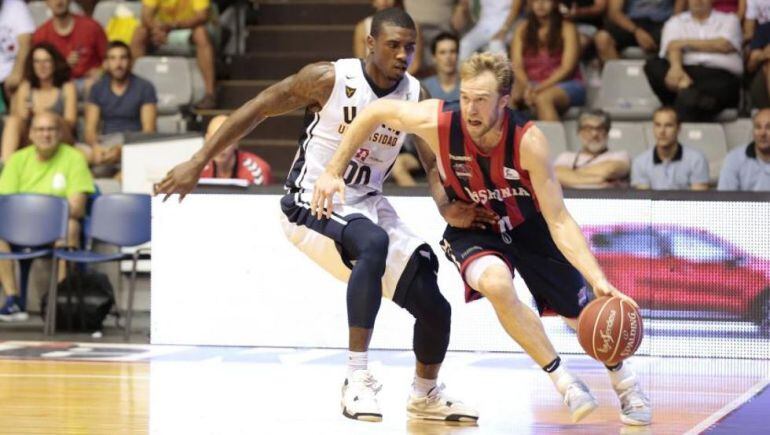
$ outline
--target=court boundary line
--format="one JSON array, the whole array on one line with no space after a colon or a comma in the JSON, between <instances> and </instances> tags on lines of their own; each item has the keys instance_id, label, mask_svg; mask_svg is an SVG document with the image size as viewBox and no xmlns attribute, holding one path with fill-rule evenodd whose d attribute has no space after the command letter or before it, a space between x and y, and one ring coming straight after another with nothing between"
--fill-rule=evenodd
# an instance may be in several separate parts
<instances>
[{"instance_id":1,"label":"court boundary line","mask_svg":"<svg viewBox=\"0 0 770 435\"><path fill-rule=\"evenodd\" d=\"M767 387L770 383L770 376L761 379L741 395L731 401L689 430L684 435L696 435L703 432L743 405Z\"/></svg>"}]
</instances>

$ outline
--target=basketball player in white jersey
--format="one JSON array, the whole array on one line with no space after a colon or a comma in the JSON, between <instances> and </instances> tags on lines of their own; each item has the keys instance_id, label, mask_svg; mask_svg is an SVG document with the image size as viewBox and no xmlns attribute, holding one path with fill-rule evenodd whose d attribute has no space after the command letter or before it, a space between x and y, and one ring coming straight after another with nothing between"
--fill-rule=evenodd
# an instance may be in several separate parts
<instances>
[{"instance_id":1,"label":"basketball player in white jersey","mask_svg":"<svg viewBox=\"0 0 770 435\"><path fill-rule=\"evenodd\" d=\"M299 249L336 277L348 282L347 297L349 332L348 374L343 386L342 411L345 416L356 420L381 421L382 415L376 398L381 386L367 369L367 350L382 297L389 298L415 316L413 346L416 357L416 374L407 406L408 415L413 418L453 421L476 421L479 413L461 402L448 397L437 382L437 375L448 346L451 308L438 289L435 273L438 263L432 249L406 227L381 192L383 182L389 173L407 134L382 125L377 128L350 162L344 176L349 188L332 215L315 217L309 208L315 182L336 150L347 127L366 105L378 99L417 101L422 93L418 81L406 72L414 52L416 34L414 22L404 10L393 8L375 13L367 41L370 53L366 60L350 59L310 64L295 74L270 87L239 108L190 160L175 167L156 188L156 193L179 193L182 198L194 188L204 165L227 145L236 142L268 117L306 108L306 127L285 187L288 193L281 200L283 226L287 236ZM471 206L462 210L466 226L491 218Z\"/></svg>"}]
</instances>

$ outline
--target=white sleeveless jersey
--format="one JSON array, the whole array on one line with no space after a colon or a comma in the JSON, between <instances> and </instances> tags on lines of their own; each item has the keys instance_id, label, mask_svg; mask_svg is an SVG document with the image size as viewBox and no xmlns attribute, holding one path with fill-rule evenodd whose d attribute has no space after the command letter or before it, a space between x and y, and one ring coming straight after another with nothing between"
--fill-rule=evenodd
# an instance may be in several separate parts
<instances>
[{"instance_id":1,"label":"white sleeveless jersey","mask_svg":"<svg viewBox=\"0 0 770 435\"><path fill-rule=\"evenodd\" d=\"M306 128L300 141L300 145L286 183L286 189L298 193L298 199L303 202L310 201L315 182L336 151L346 130L355 117L359 113L370 103L379 98L365 77L361 59L340 59L333 63L335 71L335 84L329 99L319 112L306 114ZM343 175L346 185L346 204L353 204L363 197L381 192L384 181L389 174L407 135L381 123L361 146L348 165ZM394 90L380 98L414 101L419 101L420 85L418 80L407 73Z\"/></svg>"}]
</instances>

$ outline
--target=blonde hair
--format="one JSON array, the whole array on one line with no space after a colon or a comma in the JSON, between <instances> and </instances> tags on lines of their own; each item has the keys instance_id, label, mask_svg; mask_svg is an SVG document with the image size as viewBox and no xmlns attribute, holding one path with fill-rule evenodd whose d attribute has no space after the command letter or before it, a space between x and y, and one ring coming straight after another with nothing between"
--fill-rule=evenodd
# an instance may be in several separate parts
<instances>
[{"instance_id":1,"label":"blonde hair","mask_svg":"<svg viewBox=\"0 0 770 435\"><path fill-rule=\"evenodd\" d=\"M471 79L478 76L487 71L491 72L496 79L498 91L500 95L508 95L511 91L513 79L513 75L511 63L504 55L497 53L484 52L475 54L461 64L460 73L461 80Z\"/></svg>"}]
</instances>

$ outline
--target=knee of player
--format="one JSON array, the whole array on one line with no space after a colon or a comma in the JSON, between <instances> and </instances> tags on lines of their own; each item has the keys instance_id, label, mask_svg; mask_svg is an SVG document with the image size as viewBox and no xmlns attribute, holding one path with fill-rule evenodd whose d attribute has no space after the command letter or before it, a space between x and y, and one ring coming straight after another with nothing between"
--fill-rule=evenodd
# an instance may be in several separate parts
<instances>
[{"instance_id":1,"label":"knee of player","mask_svg":"<svg viewBox=\"0 0 770 435\"><path fill-rule=\"evenodd\" d=\"M389 238L386 232L379 227L363 235L363 239L361 242L362 255L368 255L375 256L382 259L384 261L387 256L389 242Z\"/></svg>"},{"instance_id":2,"label":"knee of player","mask_svg":"<svg viewBox=\"0 0 770 435\"><path fill-rule=\"evenodd\" d=\"M507 268L499 266L493 266L486 269L479 280L479 291L494 303L498 301L514 303L517 301L514 290L512 278L510 272Z\"/></svg>"}]
</instances>

